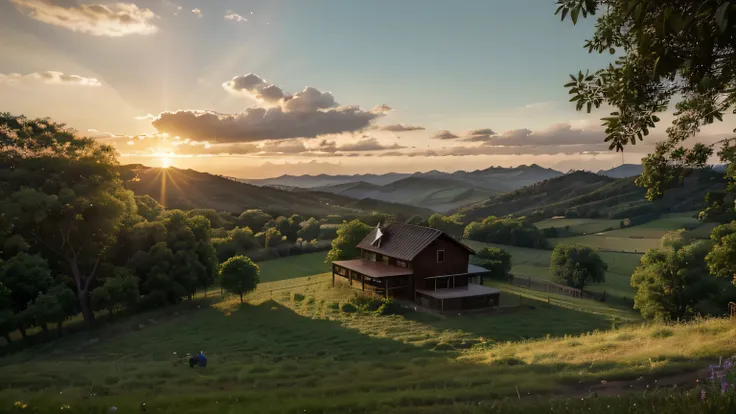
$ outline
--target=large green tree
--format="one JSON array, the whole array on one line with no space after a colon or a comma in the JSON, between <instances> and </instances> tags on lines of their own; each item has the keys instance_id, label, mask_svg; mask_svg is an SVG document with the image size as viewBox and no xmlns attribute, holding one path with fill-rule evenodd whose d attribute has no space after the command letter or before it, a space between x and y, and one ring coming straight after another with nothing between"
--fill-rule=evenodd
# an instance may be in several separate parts
<instances>
[{"instance_id":1,"label":"large green tree","mask_svg":"<svg viewBox=\"0 0 736 414\"><path fill-rule=\"evenodd\" d=\"M332 249L328 252L326 261L329 262L341 260L353 259L359 257L360 253L356 246L361 241L371 232L371 228L357 219L349 222L345 222L337 229L337 237L332 240Z\"/></svg>"},{"instance_id":2,"label":"large green tree","mask_svg":"<svg viewBox=\"0 0 736 414\"><path fill-rule=\"evenodd\" d=\"M123 222L135 213L135 203L132 193L125 189L119 175L114 148L96 143L93 139L77 137L71 129L46 119L31 119L1 113L0 121L0 209L3 213L0 226L3 236L12 235L21 237L45 257L54 259L54 266L72 276L85 322L92 324L94 317L89 302L89 294L98 275L98 268L108 250L116 243L118 233Z\"/></svg>"},{"instance_id":3,"label":"large green tree","mask_svg":"<svg viewBox=\"0 0 736 414\"><path fill-rule=\"evenodd\" d=\"M571 244L560 244L555 247L550 260L550 270L555 280L559 282L578 289L584 289L585 286L591 283L601 283L605 281L605 272L607 269L607 265L600 257L597 252L589 247Z\"/></svg>"},{"instance_id":4,"label":"large green tree","mask_svg":"<svg viewBox=\"0 0 736 414\"><path fill-rule=\"evenodd\" d=\"M642 140L659 121L658 113L665 112L674 101L675 119L667 131L668 139L657 144L656 150L643 160L644 172L637 182L648 189L648 198L653 199L661 197L668 186L679 182L689 169L703 167L713 151L713 145L697 144L683 147L683 142L697 133L703 125L722 120L725 113L736 108L736 57L733 40L736 35L736 4L728 0L558 0L557 13L564 19L569 16L575 24L581 16L598 15L595 33L584 45L591 52L619 55L607 68L573 75L567 86L578 110L585 108L588 112L603 105L611 106L616 110L602 120L610 148L622 152L626 146ZM728 139L721 154L729 163L734 154Z\"/></svg>"},{"instance_id":5,"label":"large green tree","mask_svg":"<svg viewBox=\"0 0 736 414\"><path fill-rule=\"evenodd\" d=\"M712 309L719 307L718 298L724 290L723 282L719 283L708 271L705 258L711 248L709 241L700 241L690 244L663 244L662 248L649 250L642 258L631 279L631 285L638 290L634 299L634 308L639 310L645 318L666 321L686 319L699 314L710 314Z\"/></svg>"},{"instance_id":6,"label":"large green tree","mask_svg":"<svg viewBox=\"0 0 736 414\"><path fill-rule=\"evenodd\" d=\"M260 281L260 268L250 258L243 256L236 256L227 260L221 265L219 273L221 286L228 292L239 295L241 304L243 302L243 295L256 289L257 286Z\"/></svg>"}]
</instances>

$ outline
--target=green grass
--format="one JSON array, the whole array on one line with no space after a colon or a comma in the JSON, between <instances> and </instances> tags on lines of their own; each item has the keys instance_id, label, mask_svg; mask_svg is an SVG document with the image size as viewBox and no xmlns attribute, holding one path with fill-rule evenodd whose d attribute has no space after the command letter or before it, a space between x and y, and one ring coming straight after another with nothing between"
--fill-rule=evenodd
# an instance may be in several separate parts
<instances>
[{"instance_id":1,"label":"green grass","mask_svg":"<svg viewBox=\"0 0 736 414\"><path fill-rule=\"evenodd\" d=\"M620 252L638 253L642 254L650 249L659 247L659 238L637 238L610 236L609 234L616 232L607 232L599 235L589 235L564 238L549 239L552 244L555 245L563 243L578 244L601 250Z\"/></svg>"},{"instance_id":2,"label":"green grass","mask_svg":"<svg viewBox=\"0 0 736 414\"><path fill-rule=\"evenodd\" d=\"M267 282L302 277L326 272L330 270L330 265L325 262L326 252L311 253L293 256L261 262L258 263L261 270L260 276L261 282Z\"/></svg>"},{"instance_id":3,"label":"green grass","mask_svg":"<svg viewBox=\"0 0 736 414\"><path fill-rule=\"evenodd\" d=\"M571 219L563 218L551 218L535 223L536 228L542 229L554 227L558 229L563 229L567 226L570 226L568 231L572 234L594 234L611 228L616 229L620 227L620 220L616 219L600 219L578 218Z\"/></svg>"},{"instance_id":4,"label":"green grass","mask_svg":"<svg viewBox=\"0 0 736 414\"><path fill-rule=\"evenodd\" d=\"M589 285L586 289L597 292L605 292L622 302L620 306L628 308L632 305L630 303L636 291L630 286L630 277L641 260L641 254L602 251L598 252L605 263L609 264L605 283ZM550 259L552 250L531 249L505 245L491 244L465 240L464 242L476 250L486 246L498 247L508 251L512 256L512 265L511 274L530 277L537 279L555 282L549 270ZM568 239L552 239L559 242L571 242L573 238Z\"/></svg>"},{"instance_id":5,"label":"green grass","mask_svg":"<svg viewBox=\"0 0 736 414\"><path fill-rule=\"evenodd\" d=\"M442 316L411 312L403 317L340 313L328 305L348 300L356 291L346 286L330 287L330 275L314 275L310 277L265 283L241 307L235 298L216 299L139 315L93 332L80 333L0 359L0 412L19 400L38 412L58 411L62 405L69 405L76 412L105 412L113 404L122 412L138 412L140 403L145 402L149 412L173 413L240 412L276 413L413 412L459 413L491 404L496 399L521 395L534 401L552 394L574 396L603 379L633 379L641 375L662 375L708 365L707 361L736 352L736 325L720 320L668 327L672 335L654 335L662 328L637 325L611 332L611 315L617 311L597 302L552 297L550 305L522 291L524 306L513 313ZM208 367L203 369L174 364L176 355L201 350L208 356ZM513 300L518 293L506 286L503 300ZM306 300L291 300L299 292Z\"/></svg>"}]
</instances>

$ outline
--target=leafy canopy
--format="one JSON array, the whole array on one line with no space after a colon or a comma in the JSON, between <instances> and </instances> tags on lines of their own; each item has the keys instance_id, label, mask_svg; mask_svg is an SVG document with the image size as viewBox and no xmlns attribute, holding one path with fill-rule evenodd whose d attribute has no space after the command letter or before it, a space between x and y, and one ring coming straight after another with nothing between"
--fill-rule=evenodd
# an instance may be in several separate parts
<instances>
[{"instance_id":1,"label":"leafy canopy","mask_svg":"<svg viewBox=\"0 0 736 414\"><path fill-rule=\"evenodd\" d=\"M243 303L243 295L256 289L257 286L260 281L260 269L258 265L253 262L250 258L243 256L236 256L229 259L222 264L219 271L221 287L231 293L240 295L240 302Z\"/></svg>"},{"instance_id":2,"label":"leafy canopy","mask_svg":"<svg viewBox=\"0 0 736 414\"><path fill-rule=\"evenodd\" d=\"M356 219L349 222L345 222L337 229L337 237L332 242L332 249L328 252L326 262L353 259L359 257L360 251L356 246L361 241L371 232L372 228Z\"/></svg>"},{"instance_id":3,"label":"leafy canopy","mask_svg":"<svg viewBox=\"0 0 736 414\"><path fill-rule=\"evenodd\" d=\"M594 72L580 72L566 85L578 110L585 108L588 112L605 104L617 109L602 120L610 150L624 151L625 146L642 140L660 120L657 114L666 110L675 101L675 119L667 131L668 139L657 144L655 151L643 160L644 171L637 184L648 188L647 198L654 199L661 197L667 187L676 183L693 168L702 168L712 154L714 145L697 144L686 147L683 142L697 133L702 126L722 120L725 113L736 109L736 57L733 40L736 36L736 3L729 0L685 1L681 0L558 0L557 12L563 20L569 16L574 24L582 17L598 15L594 35L584 43L589 52L614 54L619 56L607 67ZM719 155L730 162L734 153L730 140L725 140Z\"/></svg>"},{"instance_id":4,"label":"leafy canopy","mask_svg":"<svg viewBox=\"0 0 736 414\"><path fill-rule=\"evenodd\" d=\"M607 269L607 265L593 249L584 246L567 244L560 244L555 247L550 260L550 270L555 280L559 282L578 289L583 289L588 283L601 283L605 281L605 272Z\"/></svg>"}]
</instances>

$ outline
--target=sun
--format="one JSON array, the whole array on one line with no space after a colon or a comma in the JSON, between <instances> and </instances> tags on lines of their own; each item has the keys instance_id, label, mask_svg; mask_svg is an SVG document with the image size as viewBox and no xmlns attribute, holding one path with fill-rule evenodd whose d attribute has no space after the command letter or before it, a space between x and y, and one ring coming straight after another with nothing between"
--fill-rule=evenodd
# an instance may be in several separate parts
<instances>
[{"instance_id":1,"label":"sun","mask_svg":"<svg viewBox=\"0 0 736 414\"><path fill-rule=\"evenodd\" d=\"M161 166L163 168L169 168L171 165L171 159L169 155L167 154L163 154L160 156Z\"/></svg>"}]
</instances>

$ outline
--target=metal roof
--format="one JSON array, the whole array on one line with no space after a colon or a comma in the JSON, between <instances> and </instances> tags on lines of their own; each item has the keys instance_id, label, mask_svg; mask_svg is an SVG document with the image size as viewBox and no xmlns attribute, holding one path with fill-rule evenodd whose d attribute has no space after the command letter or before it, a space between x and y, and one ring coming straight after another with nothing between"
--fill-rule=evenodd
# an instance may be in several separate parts
<instances>
[{"instance_id":1,"label":"metal roof","mask_svg":"<svg viewBox=\"0 0 736 414\"><path fill-rule=\"evenodd\" d=\"M413 274L412 270L407 268L386 264L382 262L375 262L363 259L354 259L356 260L338 261L333 262L333 264L359 273L372 278L379 278L397 276L404 276Z\"/></svg>"},{"instance_id":2,"label":"metal roof","mask_svg":"<svg viewBox=\"0 0 736 414\"><path fill-rule=\"evenodd\" d=\"M444 236L474 254L474 251L457 240L437 229L426 227L400 223L393 223L385 227L375 227L357 246L358 248L382 254L387 256L410 261L412 260L431 243L440 237ZM378 232L384 233L379 239L375 239Z\"/></svg>"}]
</instances>

